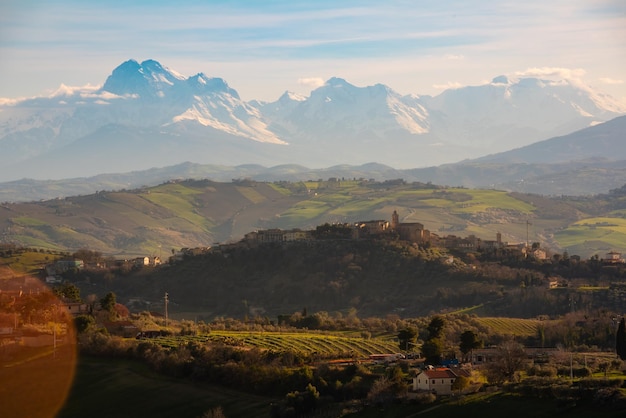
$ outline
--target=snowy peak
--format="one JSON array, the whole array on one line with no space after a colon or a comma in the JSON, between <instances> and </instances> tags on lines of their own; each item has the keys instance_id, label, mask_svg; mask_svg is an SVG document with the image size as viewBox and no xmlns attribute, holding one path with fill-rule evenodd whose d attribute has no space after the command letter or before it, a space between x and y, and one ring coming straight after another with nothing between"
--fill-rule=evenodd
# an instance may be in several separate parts
<instances>
[{"instance_id":1,"label":"snowy peak","mask_svg":"<svg viewBox=\"0 0 626 418\"><path fill-rule=\"evenodd\" d=\"M187 79L187 83L192 90L194 94L217 94L222 93L227 94L239 100L239 95L234 89L230 88L226 82L221 78L210 78L201 72Z\"/></svg>"},{"instance_id":2,"label":"snowy peak","mask_svg":"<svg viewBox=\"0 0 626 418\"><path fill-rule=\"evenodd\" d=\"M155 60L146 60L140 64L136 61L131 59L118 66L107 79L102 90L121 96L137 96L142 99L147 100L156 98L161 99L167 96L174 96L175 98L225 94L238 100L240 95L221 78L211 78L202 73L187 78L163 66Z\"/></svg>"},{"instance_id":3,"label":"snowy peak","mask_svg":"<svg viewBox=\"0 0 626 418\"><path fill-rule=\"evenodd\" d=\"M155 60L146 60L140 64L136 61L131 59L118 66L107 79L102 90L122 96L129 95L137 95L142 98L157 97L162 97L175 85L181 81L181 76L168 70Z\"/></svg>"},{"instance_id":4,"label":"snowy peak","mask_svg":"<svg viewBox=\"0 0 626 418\"><path fill-rule=\"evenodd\" d=\"M492 80L491 84L501 84L508 85L509 83L509 81L507 77L503 75L496 77Z\"/></svg>"},{"instance_id":5,"label":"snowy peak","mask_svg":"<svg viewBox=\"0 0 626 418\"><path fill-rule=\"evenodd\" d=\"M401 132L405 134L422 134L428 132L427 112L415 97L403 97L388 87L381 84L363 87L354 86L342 78L332 77L322 86L312 91L310 97L305 99L299 98L295 99L286 92L278 101L263 108L268 117L274 118L274 126L302 138L317 138L321 137L343 141L357 140L357 138L369 138L373 140L379 140L389 136L393 132Z\"/></svg>"},{"instance_id":6,"label":"snowy peak","mask_svg":"<svg viewBox=\"0 0 626 418\"><path fill-rule=\"evenodd\" d=\"M278 100L278 102L283 103L297 102L301 102L306 100L306 97L303 96L289 91L285 91Z\"/></svg>"},{"instance_id":7,"label":"snowy peak","mask_svg":"<svg viewBox=\"0 0 626 418\"><path fill-rule=\"evenodd\" d=\"M336 77L331 77L325 84L325 86L333 88L351 87L355 87L344 79Z\"/></svg>"}]
</instances>

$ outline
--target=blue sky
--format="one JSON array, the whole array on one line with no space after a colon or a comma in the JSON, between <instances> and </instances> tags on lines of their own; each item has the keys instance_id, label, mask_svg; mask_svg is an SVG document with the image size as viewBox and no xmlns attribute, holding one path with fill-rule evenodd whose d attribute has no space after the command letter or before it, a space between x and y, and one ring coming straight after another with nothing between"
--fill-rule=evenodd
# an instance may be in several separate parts
<instances>
[{"instance_id":1,"label":"blue sky","mask_svg":"<svg viewBox=\"0 0 626 418\"><path fill-rule=\"evenodd\" d=\"M528 75L577 79L626 103L626 4L623 0L429 1L323 1L88 1L60 0L54 1L6 0L0 4L0 97L15 98L49 94L63 84L72 86L101 85L117 65L130 58L140 61L154 59L186 76L202 72L210 76L223 78L245 99L276 100L286 89L307 95L311 90L330 77L337 76L359 86L383 83L403 94L437 94L447 87L481 84L499 75Z\"/></svg>"}]
</instances>

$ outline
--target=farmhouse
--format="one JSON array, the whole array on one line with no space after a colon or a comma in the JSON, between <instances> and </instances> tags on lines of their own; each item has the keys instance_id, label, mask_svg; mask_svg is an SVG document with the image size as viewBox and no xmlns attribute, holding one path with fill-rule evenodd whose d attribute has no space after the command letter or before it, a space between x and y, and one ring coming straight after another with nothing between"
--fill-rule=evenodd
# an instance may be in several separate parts
<instances>
[{"instance_id":1,"label":"farmhouse","mask_svg":"<svg viewBox=\"0 0 626 418\"><path fill-rule=\"evenodd\" d=\"M452 387L458 376L451 368L434 368L432 369L426 369L418 373L413 379L412 389L415 391L427 391L439 395L449 395L453 392Z\"/></svg>"}]
</instances>

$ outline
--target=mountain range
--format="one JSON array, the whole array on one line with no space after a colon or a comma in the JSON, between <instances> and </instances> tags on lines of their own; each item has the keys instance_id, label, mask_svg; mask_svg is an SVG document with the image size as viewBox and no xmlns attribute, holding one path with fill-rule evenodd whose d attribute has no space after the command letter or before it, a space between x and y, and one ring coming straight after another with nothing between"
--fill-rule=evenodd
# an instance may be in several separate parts
<instances>
[{"instance_id":1,"label":"mountain range","mask_svg":"<svg viewBox=\"0 0 626 418\"><path fill-rule=\"evenodd\" d=\"M274 102L244 101L225 80L200 73L187 78L151 59L140 63L130 59L115 69L100 88L71 88L63 86L51 96L17 100L4 100L0 106L0 182L21 179L60 179L93 176L105 173L121 173L188 163L224 166L258 165L267 166L294 164L310 167L357 166L374 162L398 169L420 169L483 157L480 163L509 164L513 155L523 164L546 163L546 154L525 147L550 138L581 132L580 147L570 147L566 162L600 157L608 164L626 158L596 140L586 140L586 129L626 114L626 106L586 86L567 80L553 81L534 78L510 79L502 75L483 85L447 90L436 96L401 95L386 85L358 87L340 78L332 78L305 97L287 92ZM624 121L612 126L623 139ZM510 151L519 148L514 154L485 155ZM529 151L521 158L523 149Z\"/></svg>"},{"instance_id":2,"label":"mountain range","mask_svg":"<svg viewBox=\"0 0 626 418\"><path fill-rule=\"evenodd\" d=\"M626 115L607 122L577 131L571 134L542 141L517 149L451 164L413 169L397 169L380 163L370 163L359 165L344 164L315 169L296 164L286 164L268 167L256 164L232 166L213 164L202 164L187 162L171 166L123 173L100 174L95 176L52 180L40 180L26 179L0 183L0 202L21 202L43 200L89 194L105 190L111 191L152 186L179 179L208 179L221 182L229 182L234 179L248 179L265 182L286 181L301 181L333 178L389 180L401 178L409 182L429 182L434 184L475 188L487 188L545 195L595 195L619 188L626 183L626 150L623 146L626 129Z\"/></svg>"}]
</instances>

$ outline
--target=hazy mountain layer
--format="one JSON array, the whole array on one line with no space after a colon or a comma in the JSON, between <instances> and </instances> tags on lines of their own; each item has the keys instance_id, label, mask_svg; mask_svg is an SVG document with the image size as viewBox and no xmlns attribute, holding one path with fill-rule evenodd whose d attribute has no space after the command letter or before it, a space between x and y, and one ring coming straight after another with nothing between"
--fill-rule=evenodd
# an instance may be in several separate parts
<instances>
[{"instance_id":1,"label":"hazy mountain layer","mask_svg":"<svg viewBox=\"0 0 626 418\"><path fill-rule=\"evenodd\" d=\"M245 165L233 166L186 163L158 169L112 174L103 174L89 178L78 178L50 181L21 180L12 182L0 183L0 201L29 201L88 194L103 190L108 191L156 185L172 179L210 179L216 181L227 181L247 178L259 181L297 181L334 178L360 178L381 181L401 178L408 181L477 188L490 188L547 195L593 195L606 192L626 184L626 149L623 145L626 128L626 117L619 117L607 122L564 136L554 138L503 153L490 155L479 159L427 168L398 170L381 164L372 163L356 166L344 164L321 169L313 169L299 165L289 164L270 167L259 165ZM120 166L124 160L131 168L134 160L131 154L116 159L116 166Z\"/></svg>"}]
</instances>

